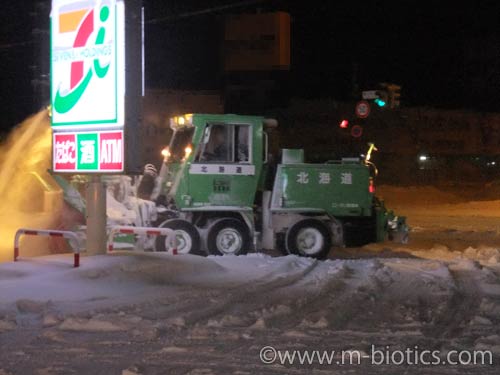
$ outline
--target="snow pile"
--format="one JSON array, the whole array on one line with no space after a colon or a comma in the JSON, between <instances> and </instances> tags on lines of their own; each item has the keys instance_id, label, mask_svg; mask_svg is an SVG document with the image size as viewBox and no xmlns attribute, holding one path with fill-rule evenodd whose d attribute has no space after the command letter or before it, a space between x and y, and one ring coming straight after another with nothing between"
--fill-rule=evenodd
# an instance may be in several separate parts
<instances>
[{"instance_id":1,"label":"snow pile","mask_svg":"<svg viewBox=\"0 0 500 375\"><path fill-rule=\"evenodd\" d=\"M356 259L318 261L294 256L272 257L265 255L199 257L158 253L116 252L112 255L83 257L81 269L72 268L71 256L51 256L0 265L0 337L7 350L0 359L5 370L19 369L15 352L23 350L30 361L27 368L46 368L53 363L63 363L61 373L69 373L70 368L80 373L92 373L86 366L90 362L110 373L142 374L155 373L160 368L165 373L230 373L233 368L242 369L241 373L269 373L268 368L256 365L260 348L269 345L278 348L350 348L368 353L371 343L402 349L418 346L426 349L437 342L443 350L481 348L497 353L500 318L500 284L496 265L484 264L463 256L445 260L406 256L387 258L375 257ZM469 256L492 256L491 249L470 247ZM447 247L436 245L434 251L451 253ZM200 361L193 361L193 352L200 356Z\"/></svg>"},{"instance_id":2,"label":"snow pile","mask_svg":"<svg viewBox=\"0 0 500 375\"><path fill-rule=\"evenodd\" d=\"M129 259L120 262L118 271L105 266L104 273L113 272L117 277L127 280L137 280L151 284L157 285L174 284L188 284L195 285L199 283L203 283L214 276L223 278L223 274L227 272L224 268L212 261L203 257L190 255L176 256L160 253L126 253ZM123 259L123 254L118 256ZM86 272L84 276L90 276Z\"/></svg>"},{"instance_id":3,"label":"snow pile","mask_svg":"<svg viewBox=\"0 0 500 375\"><path fill-rule=\"evenodd\" d=\"M16 328L16 324L14 322L7 320L0 320L0 333L1 333L12 330Z\"/></svg>"},{"instance_id":4,"label":"snow pile","mask_svg":"<svg viewBox=\"0 0 500 375\"><path fill-rule=\"evenodd\" d=\"M500 263L500 249L484 246L478 248L470 247L465 249L463 253L464 257L471 259L482 261L494 265Z\"/></svg>"},{"instance_id":5,"label":"snow pile","mask_svg":"<svg viewBox=\"0 0 500 375\"><path fill-rule=\"evenodd\" d=\"M77 269L72 268L72 256L68 254L23 259L19 262L0 264L0 309L13 309L21 313L38 313L50 311L56 304L60 309L63 304L66 309L73 311L94 307L104 307L112 304L135 302L156 297L178 286L196 286L204 288L223 288L229 290L245 285L250 285L254 288L259 288L259 282L251 284L255 281L262 280L271 288L288 284L301 279L319 263L314 260L292 256L276 258L260 254L253 254L242 257L233 256L207 257L184 255L175 256L164 253L149 253L120 251L109 255L82 257L81 267ZM324 267L324 273L331 272L336 267L334 262L327 262Z\"/></svg>"},{"instance_id":6,"label":"snow pile","mask_svg":"<svg viewBox=\"0 0 500 375\"><path fill-rule=\"evenodd\" d=\"M97 332L109 332L122 331L127 329L127 327L123 325L119 325L113 322L96 319L87 319L67 318L59 327L59 329L65 331L74 331Z\"/></svg>"}]
</instances>

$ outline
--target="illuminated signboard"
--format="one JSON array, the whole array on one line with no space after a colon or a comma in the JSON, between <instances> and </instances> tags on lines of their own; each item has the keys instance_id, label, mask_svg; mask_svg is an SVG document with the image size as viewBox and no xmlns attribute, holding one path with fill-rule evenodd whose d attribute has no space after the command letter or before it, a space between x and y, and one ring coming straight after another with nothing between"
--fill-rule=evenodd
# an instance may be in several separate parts
<instances>
[{"instance_id":1,"label":"illuminated signboard","mask_svg":"<svg viewBox=\"0 0 500 375\"><path fill-rule=\"evenodd\" d=\"M105 131L101 132L66 132L54 133L53 138L53 168L55 172L78 172L82 173L95 172L101 172L105 173L116 172L122 172L124 168L124 142L123 131Z\"/></svg>"},{"instance_id":2,"label":"illuminated signboard","mask_svg":"<svg viewBox=\"0 0 500 375\"><path fill-rule=\"evenodd\" d=\"M57 173L140 173L143 165L141 155L140 126L142 115L143 71L143 13L141 0L112 0L52 0L51 21L51 116L53 136L53 171Z\"/></svg>"},{"instance_id":3,"label":"illuminated signboard","mask_svg":"<svg viewBox=\"0 0 500 375\"><path fill-rule=\"evenodd\" d=\"M124 126L125 78L125 10L123 0L53 0L51 18L51 91L52 125L55 130L116 128Z\"/></svg>"}]
</instances>

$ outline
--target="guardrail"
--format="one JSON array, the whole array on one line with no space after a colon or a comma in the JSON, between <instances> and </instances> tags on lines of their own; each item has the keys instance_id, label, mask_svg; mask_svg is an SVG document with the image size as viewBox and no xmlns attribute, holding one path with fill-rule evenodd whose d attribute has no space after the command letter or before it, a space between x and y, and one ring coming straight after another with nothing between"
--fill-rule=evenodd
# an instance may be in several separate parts
<instances>
[{"instance_id":1,"label":"guardrail","mask_svg":"<svg viewBox=\"0 0 500 375\"><path fill-rule=\"evenodd\" d=\"M175 234L173 230L169 228L147 227L123 226L112 226L108 238L108 251L113 251L113 240L115 235L120 234L133 234L144 235L163 236L167 237L166 241L170 244L172 248L171 253L177 256L177 240Z\"/></svg>"},{"instance_id":2,"label":"guardrail","mask_svg":"<svg viewBox=\"0 0 500 375\"><path fill-rule=\"evenodd\" d=\"M73 232L68 231L52 230L45 230L33 229L22 228L16 231L14 241L14 261L18 260L20 251L19 246L20 238L24 235L54 237L64 238L70 240L70 245L74 253L74 268L79 267L80 263L80 252L82 248L80 238ZM71 246L72 241L76 246L76 250L74 246Z\"/></svg>"}]
</instances>

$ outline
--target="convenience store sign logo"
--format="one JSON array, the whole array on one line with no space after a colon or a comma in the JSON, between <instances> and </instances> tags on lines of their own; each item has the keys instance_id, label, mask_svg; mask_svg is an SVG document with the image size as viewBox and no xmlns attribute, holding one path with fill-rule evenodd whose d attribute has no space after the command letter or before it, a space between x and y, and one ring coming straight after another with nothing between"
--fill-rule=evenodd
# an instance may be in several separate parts
<instances>
[{"instance_id":1,"label":"convenience store sign logo","mask_svg":"<svg viewBox=\"0 0 500 375\"><path fill-rule=\"evenodd\" d=\"M90 132L68 133L55 133L53 141L53 170L56 172L100 172L104 173L113 172L122 172L124 169L124 152L123 131L112 131L108 132Z\"/></svg>"}]
</instances>

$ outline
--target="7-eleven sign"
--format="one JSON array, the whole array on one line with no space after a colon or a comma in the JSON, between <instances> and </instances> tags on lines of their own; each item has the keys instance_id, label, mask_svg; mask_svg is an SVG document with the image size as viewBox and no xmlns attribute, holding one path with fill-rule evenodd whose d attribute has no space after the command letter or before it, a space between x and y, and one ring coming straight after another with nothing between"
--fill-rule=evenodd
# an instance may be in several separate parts
<instances>
[{"instance_id":1,"label":"7-eleven sign","mask_svg":"<svg viewBox=\"0 0 500 375\"><path fill-rule=\"evenodd\" d=\"M53 170L56 172L70 172L99 173L122 172L124 168L124 146L123 131L111 131L107 132L87 132L55 133L53 141Z\"/></svg>"}]
</instances>

